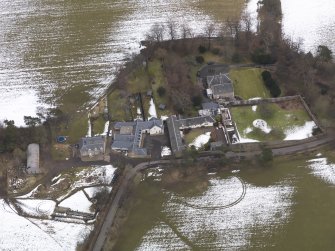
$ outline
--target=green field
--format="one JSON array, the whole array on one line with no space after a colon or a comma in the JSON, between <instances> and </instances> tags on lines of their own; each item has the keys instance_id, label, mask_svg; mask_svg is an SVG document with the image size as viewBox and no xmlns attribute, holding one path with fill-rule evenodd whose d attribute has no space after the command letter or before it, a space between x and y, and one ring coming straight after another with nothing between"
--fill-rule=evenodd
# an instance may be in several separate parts
<instances>
[{"instance_id":1,"label":"green field","mask_svg":"<svg viewBox=\"0 0 335 251\"><path fill-rule=\"evenodd\" d=\"M291 128L299 126L303 126L306 122L311 120L309 116L305 110L301 108L291 109L286 110L282 108L277 104L263 104L271 112L267 112L272 116L264 116L264 112L261 112L260 106L258 106L256 111L253 111L251 106L234 107L230 109L232 117L235 122L241 137L246 138L252 139L260 141L268 141L283 140L285 137L285 131ZM266 133L259 129L254 127L252 122L257 119L262 119L266 121L268 126L272 129L270 133ZM246 130L248 128L253 130L247 133Z\"/></svg>"},{"instance_id":2,"label":"green field","mask_svg":"<svg viewBox=\"0 0 335 251\"><path fill-rule=\"evenodd\" d=\"M201 1L195 1L195 6L201 10L213 16L216 20L221 21L226 21L227 19L228 18L234 20L239 19L246 1L240 0L224 0L226 1L218 0L213 0L209 1L203 0L199 0Z\"/></svg>"},{"instance_id":3,"label":"green field","mask_svg":"<svg viewBox=\"0 0 335 251\"><path fill-rule=\"evenodd\" d=\"M244 99L248 99L256 97L268 98L271 97L269 92L266 88L261 77L262 69L254 68L241 68L239 69L234 69L230 71L230 77L233 82L235 95L236 95Z\"/></svg>"}]
</instances>

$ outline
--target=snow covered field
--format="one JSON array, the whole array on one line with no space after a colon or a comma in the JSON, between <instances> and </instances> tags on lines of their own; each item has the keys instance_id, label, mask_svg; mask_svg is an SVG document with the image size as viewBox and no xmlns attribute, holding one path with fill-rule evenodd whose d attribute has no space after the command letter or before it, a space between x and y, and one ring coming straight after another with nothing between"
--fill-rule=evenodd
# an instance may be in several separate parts
<instances>
[{"instance_id":1,"label":"snow covered field","mask_svg":"<svg viewBox=\"0 0 335 251\"><path fill-rule=\"evenodd\" d=\"M56 205L56 202L52 200L29 199L28 199L18 199L17 201L17 205L21 208L24 213L30 216L44 217L49 216L53 213Z\"/></svg>"},{"instance_id":2,"label":"snow covered field","mask_svg":"<svg viewBox=\"0 0 335 251\"><path fill-rule=\"evenodd\" d=\"M92 213L92 210L91 212L90 208L92 204L88 199L82 190L80 191L79 191L67 198L60 203L59 202L59 206L69 208L74 211L76 211L88 213Z\"/></svg>"},{"instance_id":3,"label":"snow covered field","mask_svg":"<svg viewBox=\"0 0 335 251\"><path fill-rule=\"evenodd\" d=\"M224 179L214 178L210 180L210 185L204 193L197 196L179 198L174 193L170 193L168 202L164 204L163 212L167 216L145 234L136 250L187 250L192 249L193 245L200 250L243 250L250 246L250 240L253 236L254 231L261 232L268 234L275 230L279 226L287 222L291 214L292 198L294 194L294 189L290 184L280 183L267 187L255 186L251 184L245 184L235 177ZM225 206L224 208L212 209L221 205ZM239 199L245 189L245 194L240 201ZM192 205L199 206L193 209Z\"/></svg>"},{"instance_id":4,"label":"snow covered field","mask_svg":"<svg viewBox=\"0 0 335 251\"><path fill-rule=\"evenodd\" d=\"M11 207L6 204L4 200L0 200L0 213L1 217L0 224L0 234L1 232L0 244L1 250L7 250L24 251L28 250L41 251L75 251L78 243L82 242L92 229L92 226L81 224L66 223L50 220L27 219L18 215Z\"/></svg>"}]
</instances>

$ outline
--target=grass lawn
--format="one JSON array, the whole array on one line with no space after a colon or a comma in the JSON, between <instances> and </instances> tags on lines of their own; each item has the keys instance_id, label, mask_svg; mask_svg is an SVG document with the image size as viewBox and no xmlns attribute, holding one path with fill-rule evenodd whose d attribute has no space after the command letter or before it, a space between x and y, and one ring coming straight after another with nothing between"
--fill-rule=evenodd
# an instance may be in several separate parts
<instances>
[{"instance_id":1,"label":"grass lawn","mask_svg":"<svg viewBox=\"0 0 335 251\"><path fill-rule=\"evenodd\" d=\"M150 89L149 77L144 67L142 67L131 74L131 76L128 82L129 82L128 87L128 91L132 94L145 91L149 89Z\"/></svg>"},{"instance_id":2,"label":"grass lawn","mask_svg":"<svg viewBox=\"0 0 335 251\"><path fill-rule=\"evenodd\" d=\"M59 130L54 128L52 133L53 139L56 143L56 136L61 135L67 136L67 142L65 142L69 144L73 144L77 143L80 138L85 136L87 134L88 126L88 119L87 114L83 112L84 113L75 113L73 117L72 116L67 125L64 124L60 125L60 129Z\"/></svg>"},{"instance_id":3,"label":"grass lawn","mask_svg":"<svg viewBox=\"0 0 335 251\"><path fill-rule=\"evenodd\" d=\"M158 88L162 86L162 87L166 88L166 84L164 75L162 70L160 61L159 60L155 60L151 62L150 62L148 67L149 75L154 81L154 85L153 83L152 86L154 102L156 106L157 116L159 117L163 115L169 115L174 114L168 108L167 106L166 110L162 110L158 109L159 104L163 104L168 105L168 98L166 94L162 97L158 95L157 90Z\"/></svg>"},{"instance_id":4,"label":"grass lawn","mask_svg":"<svg viewBox=\"0 0 335 251\"><path fill-rule=\"evenodd\" d=\"M100 114L98 118L90 120L92 121L93 135L100 134L102 134L104 132L105 124L106 123L105 119L104 119L102 114Z\"/></svg>"},{"instance_id":5,"label":"grass lawn","mask_svg":"<svg viewBox=\"0 0 335 251\"><path fill-rule=\"evenodd\" d=\"M131 117L129 111L127 98L123 97L121 94L120 90L116 89L108 95L108 106L109 112L113 121L127 121L131 120Z\"/></svg>"},{"instance_id":6,"label":"grass lawn","mask_svg":"<svg viewBox=\"0 0 335 251\"><path fill-rule=\"evenodd\" d=\"M267 108L271 110L273 115L269 118L266 118L262 115L258 106L256 111L253 111L251 106L234 107L230 109L233 119L236 124L241 137L246 138L262 141L268 141L283 140L285 137L285 131L291 128L299 126L303 126L306 122L311 120L309 116L305 110L301 108L291 109L287 110L282 108L277 104L266 104ZM261 119L265 120L272 131L268 134L257 128L253 127L253 121L257 119ZM246 131L247 128L250 129L251 133Z\"/></svg>"},{"instance_id":7,"label":"grass lawn","mask_svg":"<svg viewBox=\"0 0 335 251\"><path fill-rule=\"evenodd\" d=\"M188 145L191 143L199 136L206 133L207 132L211 132L211 129L209 128L195 128L197 129L192 129L189 133L185 134L184 135L185 144Z\"/></svg>"},{"instance_id":8,"label":"grass lawn","mask_svg":"<svg viewBox=\"0 0 335 251\"><path fill-rule=\"evenodd\" d=\"M71 149L69 144L53 144L51 150L51 154L53 159L56 160L66 160L66 159L71 157Z\"/></svg>"},{"instance_id":9,"label":"grass lawn","mask_svg":"<svg viewBox=\"0 0 335 251\"><path fill-rule=\"evenodd\" d=\"M234 85L234 89L235 95L239 96L244 99L248 99L256 97L268 98L272 97L271 96L269 92L266 88L261 77L262 69L254 68L242 68L238 69L234 69L230 71L230 77L232 80Z\"/></svg>"}]
</instances>

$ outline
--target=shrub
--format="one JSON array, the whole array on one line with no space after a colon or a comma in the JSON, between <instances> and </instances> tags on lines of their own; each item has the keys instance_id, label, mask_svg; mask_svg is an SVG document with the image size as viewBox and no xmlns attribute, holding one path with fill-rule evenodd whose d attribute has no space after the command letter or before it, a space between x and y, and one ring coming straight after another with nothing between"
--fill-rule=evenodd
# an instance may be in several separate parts
<instances>
[{"instance_id":1,"label":"shrub","mask_svg":"<svg viewBox=\"0 0 335 251\"><path fill-rule=\"evenodd\" d=\"M271 149L267 148L263 148L262 150L261 159L262 162L269 162L273 160L273 153Z\"/></svg>"},{"instance_id":2,"label":"shrub","mask_svg":"<svg viewBox=\"0 0 335 251\"><path fill-rule=\"evenodd\" d=\"M196 62L200 64L203 64L204 62L204 58L201 56L196 56Z\"/></svg>"},{"instance_id":3,"label":"shrub","mask_svg":"<svg viewBox=\"0 0 335 251\"><path fill-rule=\"evenodd\" d=\"M266 71L263 71L261 75L262 75L262 79L265 81L269 81L267 80L272 79L271 73L269 71L265 70Z\"/></svg>"},{"instance_id":4,"label":"shrub","mask_svg":"<svg viewBox=\"0 0 335 251\"><path fill-rule=\"evenodd\" d=\"M158 95L161 97L165 95L166 91L166 89L164 87L160 86L157 90Z\"/></svg>"},{"instance_id":5,"label":"shrub","mask_svg":"<svg viewBox=\"0 0 335 251\"><path fill-rule=\"evenodd\" d=\"M272 77L270 72L268 71L263 71L262 74L262 78L264 82L265 85L270 92L270 93L272 97L276 97L280 96L281 92L281 90L274 79Z\"/></svg>"},{"instance_id":6,"label":"shrub","mask_svg":"<svg viewBox=\"0 0 335 251\"><path fill-rule=\"evenodd\" d=\"M270 90L270 94L274 97L279 97L281 93L281 90L277 84L276 84L272 86L271 86Z\"/></svg>"},{"instance_id":7,"label":"shrub","mask_svg":"<svg viewBox=\"0 0 335 251\"><path fill-rule=\"evenodd\" d=\"M193 96L192 99L191 99L194 106L200 106L202 102L202 97L199 95L195 96Z\"/></svg>"},{"instance_id":8,"label":"shrub","mask_svg":"<svg viewBox=\"0 0 335 251\"><path fill-rule=\"evenodd\" d=\"M208 50L207 49L205 46L200 45L198 48L199 53L203 54L204 53Z\"/></svg>"},{"instance_id":9,"label":"shrub","mask_svg":"<svg viewBox=\"0 0 335 251\"><path fill-rule=\"evenodd\" d=\"M235 63L240 63L241 61L241 59L239 53L235 52L232 56L232 62Z\"/></svg>"},{"instance_id":10,"label":"shrub","mask_svg":"<svg viewBox=\"0 0 335 251\"><path fill-rule=\"evenodd\" d=\"M213 48L211 52L216 55L218 55L220 53L220 49L218 48Z\"/></svg>"}]
</instances>

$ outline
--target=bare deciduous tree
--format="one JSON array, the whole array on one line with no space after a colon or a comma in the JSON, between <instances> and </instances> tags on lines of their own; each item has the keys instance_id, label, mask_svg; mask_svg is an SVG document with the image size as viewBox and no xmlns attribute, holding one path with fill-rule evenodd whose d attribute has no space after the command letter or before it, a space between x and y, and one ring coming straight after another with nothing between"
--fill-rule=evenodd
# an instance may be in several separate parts
<instances>
[{"instance_id":1,"label":"bare deciduous tree","mask_svg":"<svg viewBox=\"0 0 335 251\"><path fill-rule=\"evenodd\" d=\"M192 32L191 29L187 24L183 23L181 27L181 35L183 39L185 39L191 37Z\"/></svg>"},{"instance_id":2,"label":"bare deciduous tree","mask_svg":"<svg viewBox=\"0 0 335 251\"><path fill-rule=\"evenodd\" d=\"M176 39L177 35L176 24L176 22L172 20L169 20L167 24L168 33L170 38L171 41L172 39L172 41Z\"/></svg>"},{"instance_id":3,"label":"bare deciduous tree","mask_svg":"<svg viewBox=\"0 0 335 251\"><path fill-rule=\"evenodd\" d=\"M164 25L157 23L155 23L151 28L149 32L146 36L147 41L153 41L158 42L158 43L162 41L164 37L164 33L165 29Z\"/></svg>"},{"instance_id":4,"label":"bare deciduous tree","mask_svg":"<svg viewBox=\"0 0 335 251\"><path fill-rule=\"evenodd\" d=\"M215 28L215 24L212 22L208 23L205 27L205 35L208 40L208 49L210 49L211 44L211 40L213 36L214 35L216 30Z\"/></svg>"}]
</instances>

